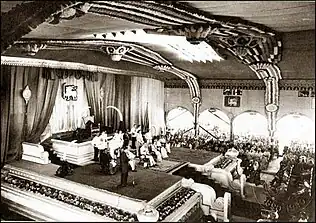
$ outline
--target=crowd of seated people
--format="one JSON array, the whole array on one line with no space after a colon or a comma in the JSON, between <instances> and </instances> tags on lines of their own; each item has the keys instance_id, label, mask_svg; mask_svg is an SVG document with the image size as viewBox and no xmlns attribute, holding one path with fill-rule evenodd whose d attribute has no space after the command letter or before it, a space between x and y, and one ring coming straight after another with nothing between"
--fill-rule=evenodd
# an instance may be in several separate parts
<instances>
[{"instance_id":1,"label":"crowd of seated people","mask_svg":"<svg viewBox=\"0 0 316 223\"><path fill-rule=\"evenodd\" d=\"M221 138L215 139L208 134L200 134L199 137L195 137L191 132L179 131L170 136L169 135L170 141L172 147L185 147L195 149L217 152L225 154L228 149L234 148L239 151L239 158L241 158L245 167L249 165L251 160L260 162L259 169L263 170L267 168L269 163L274 156L278 154L278 142L271 143L268 137L250 136L234 136L234 142L230 141L229 137L225 133L221 134Z\"/></svg>"},{"instance_id":2,"label":"crowd of seated people","mask_svg":"<svg viewBox=\"0 0 316 223\"><path fill-rule=\"evenodd\" d=\"M314 187L313 172L314 166L315 152L312 146L308 149L305 146L305 150L303 144L299 146L296 142L295 144L289 144L295 147L288 147L286 146L283 154L283 158L280 164L280 167L273 180L268 184L264 184L265 188L275 199L285 197L289 195L301 196L308 191L309 196L313 196L311 192Z\"/></svg>"},{"instance_id":3,"label":"crowd of seated people","mask_svg":"<svg viewBox=\"0 0 316 223\"><path fill-rule=\"evenodd\" d=\"M168 140L167 142L166 136L162 134L157 136L151 137L151 133L146 133L143 138L143 143L140 144L140 149L139 147L140 153L140 159L142 163L143 163L145 167L149 167L154 166L161 162L162 162L163 159L168 158L168 153L170 153L170 144Z\"/></svg>"}]
</instances>

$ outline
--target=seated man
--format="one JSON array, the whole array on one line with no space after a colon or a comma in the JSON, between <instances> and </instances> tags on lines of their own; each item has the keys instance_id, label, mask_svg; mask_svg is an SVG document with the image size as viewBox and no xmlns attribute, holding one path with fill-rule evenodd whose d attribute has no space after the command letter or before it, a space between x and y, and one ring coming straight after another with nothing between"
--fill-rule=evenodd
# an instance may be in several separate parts
<instances>
[{"instance_id":1,"label":"seated man","mask_svg":"<svg viewBox=\"0 0 316 223\"><path fill-rule=\"evenodd\" d=\"M136 132L136 144L135 142L136 146L136 155L139 156L139 155L140 151L139 153L140 148L144 143L143 137L141 132L140 129Z\"/></svg>"},{"instance_id":2,"label":"seated man","mask_svg":"<svg viewBox=\"0 0 316 223\"><path fill-rule=\"evenodd\" d=\"M161 138L158 138L157 142L156 146L157 144L157 147L161 147L160 148L161 155L163 159L166 158L168 158L167 152L165 146L166 145L165 140L162 136Z\"/></svg>"},{"instance_id":3,"label":"seated man","mask_svg":"<svg viewBox=\"0 0 316 223\"><path fill-rule=\"evenodd\" d=\"M154 144L150 144L149 142L148 149L151 154L154 154L155 158L156 156L156 161L158 162L162 162L162 157L160 151L159 152L157 148Z\"/></svg>"},{"instance_id":4,"label":"seated man","mask_svg":"<svg viewBox=\"0 0 316 223\"><path fill-rule=\"evenodd\" d=\"M148 148L148 144L147 142L143 144L140 149L140 158L143 159L148 159L149 161L149 165L152 166L156 165L156 163L154 159L150 153Z\"/></svg>"},{"instance_id":5,"label":"seated man","mask_svg":"<svg viewBox=\"0 0 316 223\"><path fill-rule=\"evenodd\" d=\"M166 148L165 146L167 153L171 154L169 153L171 153L170 146L171 148L171 144L168 140L166 143Z\"/></svg>"}]
</instances>

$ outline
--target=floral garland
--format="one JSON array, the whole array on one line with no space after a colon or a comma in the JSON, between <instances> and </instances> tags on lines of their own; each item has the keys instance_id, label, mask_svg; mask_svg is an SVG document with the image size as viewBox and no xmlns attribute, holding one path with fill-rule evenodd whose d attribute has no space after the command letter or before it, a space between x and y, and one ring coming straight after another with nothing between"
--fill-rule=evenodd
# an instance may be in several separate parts
<instances>
[{"instance_id":1,"label":"floral garland","mask_svg":"<svg viewBox=\"0 0 316 223\"><path fill-rule=\"evenodd\" d=\"M90 211L96 214L117 220L118 221L124 221L133 222L138 221L136 214L132 214L123 210L98 202L95 202L77 195L66 192L38 183L18 177L12 175L7 172L1 172L1 182L7 183L12 187L18 188L22 190L32 192L36 194L40 194L47 197L64 202L64 203L78 207L84 210Z\"/></svg>"},{"instance_id":2,"label":"floral garland","mask_svg":"<svg viewBox=\"0 0 316 223\"><path fill-rule=\"evenodd\" d=\"M172 196L157 207L157 211L159 212L159 221L162 221L177 209L180 207L196 193L194 190L186 188L182 188Z\"/></svg>"}]
</instances>

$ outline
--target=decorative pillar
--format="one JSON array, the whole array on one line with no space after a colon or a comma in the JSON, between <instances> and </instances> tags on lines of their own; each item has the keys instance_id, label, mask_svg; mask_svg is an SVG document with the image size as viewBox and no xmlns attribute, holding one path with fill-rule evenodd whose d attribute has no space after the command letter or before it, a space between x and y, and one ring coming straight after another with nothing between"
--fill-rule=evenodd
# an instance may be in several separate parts
<instances>
[{"instance_id":1,"label":"decorative pillar","mask_svg":"<svg viewBox=\"0 0 316 223\"><path fill-rule=\"evenodd\" d=\"M197 137L199 132L199 126L198 122L199 110L201 103L201 97L200 88L196 77L190 73L172 66L168 69L169 72L174 74L181 78L181 79L185 80L188 85L190 92L191 100L193 107L194 124L194 128L195 134L194 132L195 137ZM157 67L153 67L158 70L158 68L163 71L167 70L165 66L161 66Z\"/></svg>"},{"instance_id":2,"label":"decorative pillar","mask_svg":"<svg viewBox=\"0 0 316 223\"><path fill-rule=\"evenodd\" d=\"M230 141L233 142L234 140L233 126L233 122L235 117L233 113L229 113L228 116L230 120Z\"/></svg>"},{"instance_id":3,"label":"decorative pillar","mask_svg":"<svg viewBox=\"0 0 316 223\"><path fill-rule=\"evenodd\" d=\"M193 109L194 123L194 132L195 137L197 137L199 133L199 124L198 122L199 110L201 102L200 98L198 97L193 97L192 100L193 107L194 111Z\"/></svg>"},{"instance_id":4,"label":"decorative pillar","mask_svg":"<svg viewBox=\"0 0 316 223\"><path fill-rule=\"evenodd\" d=\"M268 127L269 135L270 139L273 139L275 131L276 131L276 119L279 106L279 79L281 79L281 73L279 68L276 64L266 63L256 63L258 64L254 64L250 65L250 68L255 71L260 80L262 78L264 82L266 87L265 96L265 111L267 116L268 122Z\"/></svg>"}]
</instances>

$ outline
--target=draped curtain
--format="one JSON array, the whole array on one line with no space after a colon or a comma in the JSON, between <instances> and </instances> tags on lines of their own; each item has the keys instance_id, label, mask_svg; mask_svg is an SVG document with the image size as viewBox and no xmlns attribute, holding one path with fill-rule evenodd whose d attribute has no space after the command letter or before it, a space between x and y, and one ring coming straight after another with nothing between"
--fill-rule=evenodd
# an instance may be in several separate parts
<instances>
[{"instance_id":1,"label":"draped curtain","mask_svg":"<svg viewBox=\"0 0 316 223\"><path fill-rule=\"evenodd\" d=\"M102 120L102 124L103 122L105 126L112 127L114 128L114 117L115 111L112 109L108 109L105 107L110 106L115 106L115 75L113 74L106 74L104 83L101 86L103 90L104 94L103 98L101 101L101 106Z\"/></svg>"},{"instance_id":2,"label":"draped curtain","mask_svg":"<svg viewBox=\"0 0 316 223\"><path fill-rule=\"evenodd\" d=\"M99 123L103 126L106 126L115 128L115 123L114 118L115 112L111 109L107 109L107 106L115 106L115 97L116 93L115 88L115 76L117 75L112 74L98 73L98 81L93 82L89 80L85 80L85 84L88 101L89 105L91 108L91 115L95 115L95 123Z\"/></svg>"},{"instance_id":3,"label":"draped curtain","mask_svg":"<svg viewBox=\"0 0 316 223\"><path fill-rule=\"evenodd\" d=\"M22 154L22 142L25 141L36 143L40 143L40 136L45 129L51 116L57 92L58 79L43 78L51 75L52 69L32 67L8 66L1 66L1 88L4 94L1 94L1 105L3 103L1 110L1 163L9 162L16 159L20 159ZM29 86L32 94L27 106L22 96L22 92L26 86Z\"/></svg>"},{"instance_id":4,"label":"draped curtain","mask_svg":"<svg viewBox=\"0 0 316 223\"><path fill-rule=\"evenodd\" d=\"M84 84L86 92L88 104L91 110L91 115L94 115L95 123L102 123L100 124L104 125L103 119L101 114L100 99L100 90L102 85L105 80L106 75L101 73L97 73L97 80L93 81L86 79L84 79Z\"/></svg>"},{"instance_id":5,"label":"draped curtain","mask_svg":"<svg viewBox=\"0 0 316 223\"><path fill-rule=\"evenodd\" d=\"M123 118L123 122L124 124L123 129L130 129L130 116L131 96L131 76L121 75L115 75L115 87L116 85L115 92L115 106L122 112ZM117 113L115 113L113 117L114 123L114 127L115 129L119 129L119 121L120 121Z\"/></svg>"},{"instance_id":6,"label":"draped curtain","mask_svg":"<svg viewBox=\"0 0 316 223\"><path fill-rule=\"evenodd\" d=\"M149 78L139 77L131 77L131 125L135 123L136 124L146 124L146 116L147 111L148 111L149 123L149 127L154 131L152 132L156 135L165 130L164 115L164 83L161 81ZM147 109L147 103L148 105L148 110Z\"/></svg>"}]
</instances>

